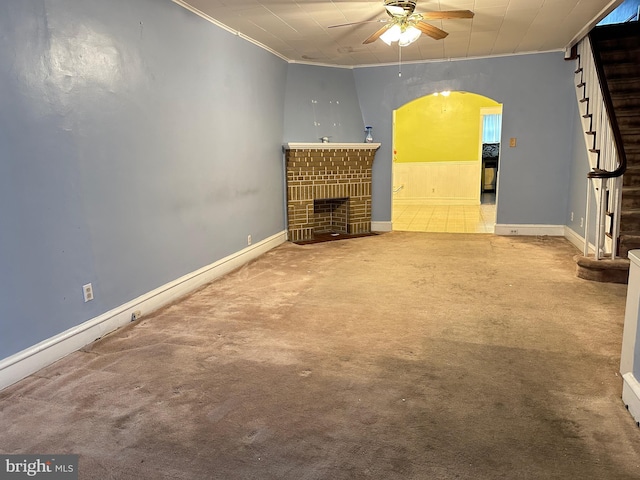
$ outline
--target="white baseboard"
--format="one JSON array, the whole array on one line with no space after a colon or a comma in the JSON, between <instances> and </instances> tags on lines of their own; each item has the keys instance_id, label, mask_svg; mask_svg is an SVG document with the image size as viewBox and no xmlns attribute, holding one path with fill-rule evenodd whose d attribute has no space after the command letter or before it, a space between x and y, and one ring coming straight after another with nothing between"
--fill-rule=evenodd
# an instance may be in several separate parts
<instances>
[{"instance_id":1,"label":"white baseboard","mask_svg":"<svg viewBox=\"0 0 640 480\"><path fill-rule=\"evenodd\" d=\"M640 422L640 385L631 372L630 372L623 375L623 384L622 399L627 408L634 419L636 423Z\"/></svg>"},{"instance_id":2,"label":"white baseboard","mask_svg":"<svg viewBox=\"0 0 640 480\"><path fill-rule=\"evenodd\" d=\"M510 236L544 236L542 235L551 236L565 236L565 226L561 225L547 225L525 224L495 224L495 235Z\"/></svg>"},{"instance_id":3,"label":"white baseboard","mask_svg":"<svg viewBox=\"0 0 640 480\"><path fill-rule=\"evenodd\" d=\"M0 360L0 390L22 379L89 344L114 330L130 323L132 313L138 309L143 316L152 312L245 264L286 241L286 232L282 231L264 240L179 278L90 320L4 359Z\"/></svg>"},{"instance_id":4,"label":"white baseboard","mask_svg":"<svg viewBox=\"0 0 640 480\"><path fill-rule=\"evenodd\" d=\"M579 234L569 227L565 225L565 233L564 235L566 239L582 252L584 251L585 239ZM595 248L593 244L590 243L589 248L589 252L594 252Z\"/></svg>"},{"instance_id":5,"label":"white baseboard","mask_svg":"<svg viewBox=\"0 0 640 480\"><path fill-rule=\"evenodd\" d=\"M392 230L392 222L390 221L372 221L371 224L371 230L374 232L391 232Z\"/></svg>"}]
</instances>

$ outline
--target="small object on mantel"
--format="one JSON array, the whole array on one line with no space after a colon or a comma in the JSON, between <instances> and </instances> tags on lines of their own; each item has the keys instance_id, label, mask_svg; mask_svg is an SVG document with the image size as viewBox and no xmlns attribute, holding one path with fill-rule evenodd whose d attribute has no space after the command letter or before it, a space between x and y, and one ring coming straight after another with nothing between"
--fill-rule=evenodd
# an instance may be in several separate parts
<instances>
[{"instance_id":1,"label":"small object on mantel","mask_svg":"<svg viewBox=\"0 0 640 480\"><path fill-rule=\"evenodd\" d=\"M365 143L373 143L372 128L374 127L370 126L365 126L365 131L366 135L365 139Z\"/></svg>"},{"instance_id":2,"label":"small object on mantel","mask_svg":"<svg viewBox=\"0 0 640 480\"><path fill-rule=\"evenodd\" d=\"M323 136L325 137L321 137L320 139L322 142L323 143L329 143L329 141L330 137L328 136Z\"/></svg>"}]
</instances>

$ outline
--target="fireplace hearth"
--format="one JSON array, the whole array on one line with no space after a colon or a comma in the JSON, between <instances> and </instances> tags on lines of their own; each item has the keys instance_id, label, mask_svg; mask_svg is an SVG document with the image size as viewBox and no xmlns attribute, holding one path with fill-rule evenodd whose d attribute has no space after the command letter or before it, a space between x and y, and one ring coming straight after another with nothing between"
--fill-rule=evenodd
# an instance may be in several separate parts
<instances>
[{"instance_id":1,"label":"fireplace hearth","mask_svg":"<svg viewBox=\"0 0 640 480\"><path fill-rule=\"evenodd\" d=\"M287 178L287 210L288 236L290 241L305 243L324 237L331 236L343 238L371 233L371 171L375 153L380 144L369 143L359 144L331 144L289 143L284 146Z\"/></svg>"}]
</instances>

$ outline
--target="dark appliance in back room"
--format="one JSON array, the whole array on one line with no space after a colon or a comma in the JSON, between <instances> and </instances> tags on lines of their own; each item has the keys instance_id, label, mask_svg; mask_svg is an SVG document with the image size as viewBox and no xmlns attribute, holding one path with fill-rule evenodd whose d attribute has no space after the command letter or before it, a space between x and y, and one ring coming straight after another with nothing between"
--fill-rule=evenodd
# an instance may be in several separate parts
<instances>
[{"instance_id":1,"label":"dark appliance in back room","mask_svg":"<svg viewBox=\"0 0 640 480\"><path fill-rule=\"evenodd\" d=\"M482 181L481 190L483 192L495 192L497 184L497 176L499 157L500 143L483 143L482 148L482 168L481 183Z\"/></svg>"}]
</instances>

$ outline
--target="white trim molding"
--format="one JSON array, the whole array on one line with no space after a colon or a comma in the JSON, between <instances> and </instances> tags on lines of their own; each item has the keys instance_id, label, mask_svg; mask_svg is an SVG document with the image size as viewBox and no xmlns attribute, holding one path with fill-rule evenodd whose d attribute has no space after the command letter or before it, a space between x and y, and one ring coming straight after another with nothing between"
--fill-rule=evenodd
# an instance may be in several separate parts
<instances>
[{"instance_id":1,"label":"white trim molding","mask_svg":"<svg viewBox=\"0 0 640 480\"><path fill-rule=\"evenodd\" d=\"M171 0L177 4L224 30L245 40L269 52L285 61L289 62L289 59L275 50L232 28L222 23L183 0Z\"/></svg>"},{"instance_id":2,"label":"white trim molding","mask_svg":"<svg viewBox=\"0 0 640 480\"><path fill-rule=\"evenodd\" d=\"M374 232L391 232L392 230L392 222L390 221L372 221L371 224L371 230Z\"/></svg>"},{"instance_id":3,"label":"white trim molding","mask_svg":"<svg viewBox=\"0 0 640 480\"><path fill-rule=\"evenodd\" d=\"M495 235L510 236L540 236L544 235L549 236L565 236L565 225L548 225L526 224L495 224Z\"/></svg>"},{"instance_id":4,"label":"white trim molding","mask_svg":"<svg viewBox=\"0 0 640 480\"><path fill-rule=\"evenodd\" d=\"M168 283L107 312L0 361L0 390L24 378L91 343L109 333L130 323L134 312L139 311L144 316L164 306L243 265L272 249L286 242L286 231L282 231L257 243Z\"/></svg>"},{"instance_id":5,"label":"white trim molding","mask_svg":"<svg viewBox=\"0 0 640 480\"><path fill-rule=\"evenodd\" d=\"M579 250L583 253L584 249L585 239L579 234L569 227L565 225L565 230L564 237L571 243ZM589 245L589 252L595 252L595 246L591 243Z\"/></svg>"},{"instance_id":6,"label":"white trim molding","mask_svg":"<svg viewBox=\"0 0 640 480\"><path fill-rule=\"evenodd\" d=\"M640 385L631 372L629 372L623 375L623 381L622 400L629 412L639 426L640 424Z\"/></svg>"}]
</instances>

